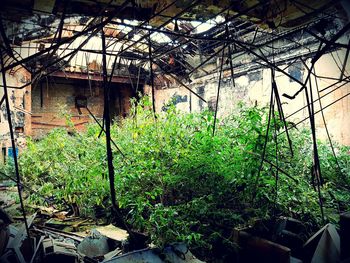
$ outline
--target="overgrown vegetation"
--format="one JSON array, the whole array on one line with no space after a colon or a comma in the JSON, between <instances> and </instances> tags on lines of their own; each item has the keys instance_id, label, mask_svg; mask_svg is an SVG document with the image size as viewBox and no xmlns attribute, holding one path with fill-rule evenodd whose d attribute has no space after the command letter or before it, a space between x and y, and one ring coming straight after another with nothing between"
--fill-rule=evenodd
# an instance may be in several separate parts
<instances>
[{"instance_id":1,"label":"overgrown vegetation","mask_svg":"<svg viewBox=\"0 0 350 263\"><path fill-rule=\"evenodd\" d=\"M312 185L311 171L312 163L312 150L309 131L294 128L289 131L293 142L294 158L290 154L285 135L277 136L278 163L276 163L275 135L269 133L266 160L280 168L276 187L276 168L265 161L258 181L257 177L265 138L267 110L263 108L239 105L236 113L218 122L216 136L212 137L213 116L210 112L186 114L177 111L174 107L170 107L155 120L148 98L144 98L139 104L133 103L131 116L117 121L112 128L112 137L125 154L125 159L114 147L114 164L117 201L132 228L149 234L155 244L161 246L166 243L177 241L184 241L195 247L203 249L221 247L234 250L231 236L233 227L251 225L257 220L283 215L299 219L310 225L310 229L321 225L321 219L317 193ZM20 156L20 168L24 182L57 205L64 207L68 204L76 204L83 216L93 216L97 207L110 208L109 188L104 134L99 137L100 129L97 125L89 125L86 132L69 134L63 129L55 129L40 141L27 140L27 148ZM323 204L327 221L337 222L339 212L349 209L350 201L350 168L349 147L336 146L338 160L341 170L339 170L327 142L319 142L319 151L324 185L322 189ZM30 202L42 204L44 200L33 193L30 197ZM283 125L278 121L270 126L283 132Z\"/></svg>"}]
</instances>

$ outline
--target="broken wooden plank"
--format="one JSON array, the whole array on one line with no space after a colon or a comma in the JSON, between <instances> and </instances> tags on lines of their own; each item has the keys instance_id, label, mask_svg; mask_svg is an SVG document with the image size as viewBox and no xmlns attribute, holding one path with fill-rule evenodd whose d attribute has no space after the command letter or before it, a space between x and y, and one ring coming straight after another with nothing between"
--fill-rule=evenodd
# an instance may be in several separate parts
<instances>
[{"instance_id":1,"label":"broken wooden plank","mask_svg":"<svg viewBox=\"0 0 350 263\"><path fill-rule=\"evenodd\" d=\"M113 225L111 224L109 225L96 228L97 231L103 235L109 238L114 240L119 241L127 240L128 236L129 236L126 230L116 227Z\"/></svg>"},{"instance_id":2,"label":"broken wooden plank","mask_svg":"<svg viewBox=\"0 0 350 263\"><path fill-rule=\"evenodd\" d=\"M77 241L80 242L84 239L84 236L78 235L80 234L66 232L61 230L59 230L44 226L38 226L34 227L35 232L36 231L45 234L61 236L63 237L72 239Z\"/></svg>"},{"instance_id":3,"label":"broken wooden plank","mask_svg":"<svg viewBox=\"0 0 350 263\"><path fill-rule=\"evenodd\" d=\"M240 254L244 262L271 262L290 263L291 250L289 248L273 242L259 237L254 236L244 231L233 230L235 231L235 240L242 249Z\"/></svg>"}]
</instances>

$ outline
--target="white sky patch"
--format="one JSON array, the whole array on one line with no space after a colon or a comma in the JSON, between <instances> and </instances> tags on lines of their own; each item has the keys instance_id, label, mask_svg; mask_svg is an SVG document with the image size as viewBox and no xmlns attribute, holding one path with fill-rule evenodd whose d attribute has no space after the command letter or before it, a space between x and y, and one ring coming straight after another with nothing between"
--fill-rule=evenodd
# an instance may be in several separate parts
<instances>
[{"instance_id":1,"label":"white sky patch","mask_svg":"<svg viewBox=\"0 0 350 263\"><path fill-rule=\"evenodd\" d=\"M159 43L168 43L172 41L168 36L163 33L155 32L151 34L151 40Z\"/></svg>"},{"instance_id":2,"label":"white sky patch","mask_svg":"<svg viewBox=\"0 0 350 263\"><path fill-rule=\"evenodd\" d=\"M209 30L218 24L224 22L225 20L223 16L218 16L214 19L211 19L203 23L204 22L196 21L191 21L192 26L196 27L195 32L196 33L201 33L205 32Z\"/></svg>"},{"instance_id":3,"label":"white sky patch","mask_svg":"<svg viewBox=\"0 0 350 263\"><path fill-rule=\"evenodd\" d=\"M142 37L138 34L137 34L133 36L132 40L137 41L139 41L141 38Z\"/></svg>"},{"instance_id":4,"label":"white sky patch","mask_svg":"<svg viewBox=\"0 0 350 263\"><path fill-rule=\"evenodd\" d=\"M210 29L212 28L217 24L211 20L207 20L209 21L203 23L198 21L192 21L191 23L195 28L196 26L195 32L198 33L202 33L209 30Z\"/></svg>"},{"instance_id":5,"label":"white sky patch","mask_svg":"<svg viewBox=\"0 0 350 263\"><path fill-rule=\"evenodd\" d=\"M143 51L147 51L148 49L148 43L146 39L143 39L143 40L139 42L139 43L135 45L136 49L143 50ZM141 39L141 35L137 34L133 36L132 40L136 42L140 40Z\"/></svg>"},{"instance_id":6,"label":"white sky patch","mask_svg":"<svg viewBox=\"0 0 350 263\"><path fill-rule=\"evenodd\" d=\"M216 23L223 23L225 20L226 19L222 16L220 15L216 17L215 20Z\"/></svg>"},{"instance_id":7,"label":"white sky patch","mask_svg":"<svg viewBox=\"0 0 350 263\"><path fill-rule=\"evenodd\" d=\"M130 32L131 30L132 32L132 27L122 25L118 25L118 29L122 32L125 33L125 34Z\"/></svg>"},{"instance_id":8,"label":"white sky patch","mask_svg":"<svg viewBox=\"0 0 350 263\"><path fill-rule=\"evenodd\" d=\"M139 21L135 20L124 20L124 24L125 23L132 26L137 26L141 23Z\"/></svg>"}]
</instances>

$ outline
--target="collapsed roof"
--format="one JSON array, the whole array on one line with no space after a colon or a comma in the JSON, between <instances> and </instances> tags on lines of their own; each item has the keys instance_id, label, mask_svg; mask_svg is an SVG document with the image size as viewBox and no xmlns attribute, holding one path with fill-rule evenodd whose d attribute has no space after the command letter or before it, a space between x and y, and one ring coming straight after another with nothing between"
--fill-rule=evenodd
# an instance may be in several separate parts
<instances>
[{"instance_id":1,"label":"collapsed roof","mask_svg":"<svg viewBox=\"0 0 350 263\"><path fill-rule=\"evenodd\" d=\"M43 1L37 0L33 1L5 0L5 7L1 12L0 30L2 41L2 51L6 53L8 58L4 65L9 69L19 65L26 67L32 74L34 80L58 71L71 71L85 73L93 72L102 74L102 50L101 33L106 37L107 69L109 73L122 74L136 78L149 78L149 66L151 62L156 78L175 78L178 82L189 81L193 78L210 73L202 66L212 63L211 72L219 71L215 62L218 56L225 62L224 69L233 68L232 74L239 75L262 66L271 66L271 60L275 65L293 60L304 59L312 56L318 51L320 42L327 44L349 20L345 1L334 1L326 0L309 2L304 0L282 1L181 1L177 0L149 1L99 1L82 0L66 1L60 0ZM329 48L345 47L348 43L334 42Z\"/></svg>"}]
</instances>

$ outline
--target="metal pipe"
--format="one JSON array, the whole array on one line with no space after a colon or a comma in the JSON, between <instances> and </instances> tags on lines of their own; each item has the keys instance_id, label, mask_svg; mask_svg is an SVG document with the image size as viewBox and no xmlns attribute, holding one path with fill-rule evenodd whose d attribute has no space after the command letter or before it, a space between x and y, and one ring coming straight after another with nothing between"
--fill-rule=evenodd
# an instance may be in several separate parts
<instances>
[{"instance_id":1,"label":"metal pipe","mask_svg":"<svg viewBox=\"0 0 350 263\"><path fill-rule=\"evenodd\" d=\"M64 39L60 41L56 44L49 47L23 59L21 61L15 62L5 67L4 68L5 72L23 63L26 63L36 58L53 50L58 47L68 43L77 38L84 35L89 32L102 28L106 25L118 14L124 9L129 2L129 0L126 0L117 11L110 14L107 19L106 19L102 22L98 24L90 26L90 27L82 31L77 33L77 34L70 38Z\"/></svg>"},{"instance_id":2,"label":"metal pipe","mask_svg":"<svg viewBox=\"0 0 350 263\"><path fill-rule=\"evenodd\" d=\"M214 118L213 129L212 136L214 136L215 135L215 131L217 119L217 115L219 99L220 89L221 85L222 69L224 62L224 50L226 49L223 49L222 52L221 62L221 66L219 74L219 78L217 94L216 100L215 111Z\"/></svg>"},{"instance_id":3,"label":"metal pipe","mask_svg":"<svg viewBox=\"0 0 350 263\"><path fill-rule=\"evenodd\" d=\"M154 81L154 77L152 65L153 64L152 53L152 45L150 35L151 35L149 32L148 37L149 54L150 72L150 76L152 91L152 107L155 120L157 118L156 116L155 99L155 92Z\"/></svg>"},{"instance_id":4,"label":"metal pipe","mask_svg":"<svg viewBox=\"0 0 350 263\"><path fill-rule=\"evenodd\" d=\"M111 148L110 123L111 124L110 116L109 103L110 102L109 95L109 88L107 85L107 75L106 54L106 50L105 35L102 28L101 32L102 36L102 54L103 52L102 60L103 78L104 100L104 112L103 114L105 122L106 147L107 154L108 168L109 177L110 189L112 204L114 210L117 210L116 198L115 193L114 170L113 161L113 156Z\"/></svg>"}]
</instances>

